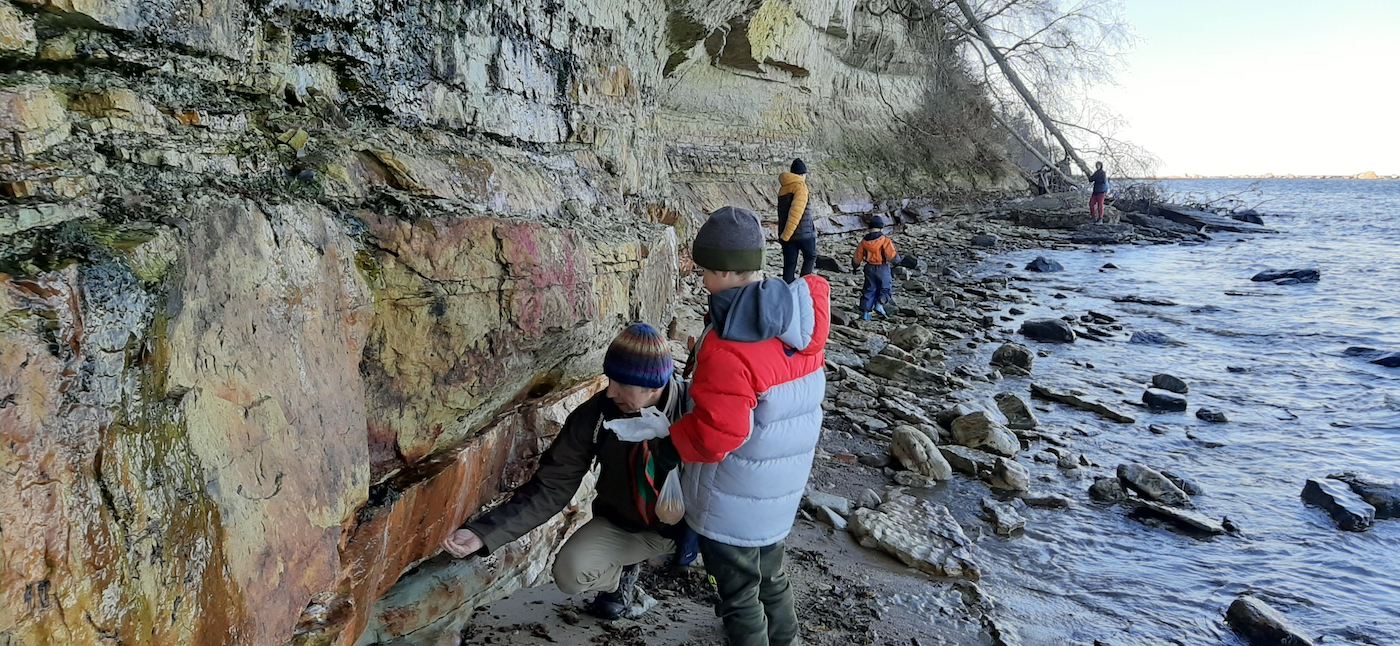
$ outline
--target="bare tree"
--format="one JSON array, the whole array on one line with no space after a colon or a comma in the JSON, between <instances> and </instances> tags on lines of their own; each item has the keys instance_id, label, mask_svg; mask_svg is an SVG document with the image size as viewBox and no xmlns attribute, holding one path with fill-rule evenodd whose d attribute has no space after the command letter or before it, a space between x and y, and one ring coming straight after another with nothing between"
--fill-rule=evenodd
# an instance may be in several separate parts
<instances>
[{"instance_id":1,"label":"bare tree","mask_svg":"<svg viewBox=\"0 0 1400 646\"><path fill-rule=\"evenodd\" d=\"M1092 173L1088 166L1076 152L1074 148L1058 127L1057 122L1049 116L1009 62L1007 56L992 38L985 24L976 15L966 0L955 0L956 4L986 50L992 57L1004 75L1006 80L1022 98L1027 106L1040 120L1045 127L1062 145L1067 155L1074 160L1086 176ZM1008 50L1015 53L1016 45ZM1020 42L1031 42L1024 39Z\"/></svg>"},{"instance_id":2,"label":"bare tree","mask_svg":"<svg viewBox=\"0 0 1400 646\"><path fill-rule=\"evenodd\" d=\"M1081 153L1090 153L1109 162L1120 173L1149 174L1156 160L1142 148L1113 136L1122 120L1091 96L1094 88L1110 80L1119 54L1131 40L1131 32L1121 18L1116 0L980 0L930 0L923 6L957 25L964 38L965 50L982 62L985 89L1006 115L1029 114L1044 130L1045 138L1087 176L1091 172ZM1006 127L1018 143L1043 160L1044 155L1022 135Z\"/></svg>"}]
</instances>

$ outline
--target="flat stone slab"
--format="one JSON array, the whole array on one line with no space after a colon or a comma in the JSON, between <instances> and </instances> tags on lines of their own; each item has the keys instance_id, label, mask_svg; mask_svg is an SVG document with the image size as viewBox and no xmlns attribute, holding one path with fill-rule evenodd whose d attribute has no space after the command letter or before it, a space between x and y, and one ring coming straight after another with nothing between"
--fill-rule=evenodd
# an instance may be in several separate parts
<instances>
[{"instance_id":1,"label":"flat stone slab","mask_svg":"<svg viewBox=\"0 0 1400 646\"><path fill-rule=\"evenodd\" d=\"M1136 511L1166 520L1186 529L1202 533L1214 535L1221 535L1227 533L1222 524L1197 512L1172 507L1148 500L1140 500Z\"/></svg>"},{"instance_id":2,"label":"flat stone slab","mask_svg":"<svg viewBox=\"0 0 1400 646\"><path fill-rule=\"evenodd\" d=\"M1400 518L1400 483L1392 482L1383 482L1367 478L1353 473L1329 474L1328 478L1338 480L1345 483L1364 500L1375 508L1375 519L1387 519Z\"/></svg>"},{"instance_id":3,"label":"flat stone slab","mask_svg":"<svg viewBox=\"0 0 1400 646\"><path fill-rule=\"evenodd\" d=\"M944 458L954 470L975 477L979 477L985 473L990 473L996 464L997 456L990 453L958 445L940 445L939 449Z\"/></svg>"},{"instance_id":4,"label":"flat stone slab","mask_svg":"<svg viewBox=\"0 0 1400 646\"><path fill-rule=\"evenodd\" d=\"M804 497L803 506L811 511L820 508L827 508L840 514L849 514L851 507L851 503L847 498L833 494L815 490L809 490Z\"/></svg>"},{"instance_id":5,"label":"flat stone slab","mask_svg":"<svg viewBox=\"0 0 1400 646\"><path fill-rule=\"evenodd\" d=\"M1059 392L1038 384L1032 384L1031 388L1033 397L1046 400L1055 401L1082 410L1094 413L1111 421L1128 424L1136 423L1134 418L1114 410L1100 403L1091 401L1070 393Z\"/></svg>"},{"instance_id":6,"label":"flat stone slab","mask_svg":"<svg viewBox=\"0 0 1400 646\"><path fill-rule=\"evenodd\" d=\"M1182 206L1170 205L1158 205L1156 215L1178 223L1193 227L1199 230L1204 227L1220 231L1243 233L1273 233L1272 229L1234 219L1227 216Z\"/></svg>"},{"instance_id":7,"label":"flat stone slab","mask_svg":"<svg viewBox=\"0 0 1400 646\"><path fill-rule=\"evenodd\" d=\"M1304 268L1306 269L1265 270L1255 274L1250 280L1254 282L1276 282L1283 284L1315 283L1320 281L1320 270L1313 268Z\"/></svg>"},{"instance_id":8,"label":"flat stone slab","mask_svg":"<svg viewBox=\"0 0 1400 646\"><path fill-rule=\"evenodd\" d=\"M966 579L973 581L980 579L980 568L975 560L975 547L946 507L905 494L894 494L876 509L857 509L850 518L850 530L863 546L883 551L893 556L906 565L935 576Z\"/></svg>"}]
</instances>

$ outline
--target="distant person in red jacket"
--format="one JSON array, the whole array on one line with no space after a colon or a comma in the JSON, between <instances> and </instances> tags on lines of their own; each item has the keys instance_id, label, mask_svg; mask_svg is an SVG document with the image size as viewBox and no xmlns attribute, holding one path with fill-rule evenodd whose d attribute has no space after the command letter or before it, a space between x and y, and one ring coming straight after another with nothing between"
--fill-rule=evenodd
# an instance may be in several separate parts
<instances>
[{"instance_id":1,"label":"distant person in red jacket","mask_svg":"<svg viewBox=\"0 0 1400 646\"><path fill-rule=\"evenodd\" d=\"M1102 162L1096 162L1096 170L1090 177L1092 184L1092 191L1090 203L1090 214L1095 223L1102 223L1104 219L1105 200L1109 184Z\"/></svg>"}]
</instances>

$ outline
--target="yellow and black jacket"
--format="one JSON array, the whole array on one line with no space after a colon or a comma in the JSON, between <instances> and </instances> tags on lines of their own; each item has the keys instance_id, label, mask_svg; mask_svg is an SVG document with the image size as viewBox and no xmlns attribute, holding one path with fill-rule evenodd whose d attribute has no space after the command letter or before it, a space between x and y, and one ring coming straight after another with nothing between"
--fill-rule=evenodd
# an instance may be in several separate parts
<instances>
[{"instance_id":1,"label":"yellow and black jacket","mask_svg":"<svg viewBox=\"0 0 1400 646\"><path fill-rule=\"evenodd\" d=\"M784 242L814 238L816 234L810 215L809 200L809 193L804 176L789 172L780 174L780 185L778 205L778 217L779 239Z\"/></svg>"}]
</instances>

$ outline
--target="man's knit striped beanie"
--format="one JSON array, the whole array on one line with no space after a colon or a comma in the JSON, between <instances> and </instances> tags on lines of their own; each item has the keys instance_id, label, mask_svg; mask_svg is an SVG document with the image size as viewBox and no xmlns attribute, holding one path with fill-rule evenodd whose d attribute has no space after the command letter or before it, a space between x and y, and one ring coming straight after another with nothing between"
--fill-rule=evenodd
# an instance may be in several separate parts
<instances>
[{"instance_id":1,"label":"man's knit striped beanie","mask_svg":"<svg viewBox=\"0 0 1400 646\"><path fill-rule=\"evenodd\" d=\"M635 323L623 330L612 342L606 352L604 360L604 374L611 380L627 385L648 388L660 388L668 384L674 371L674 363L665 337L648 323Z\"/></svg>"}]
</instances>

